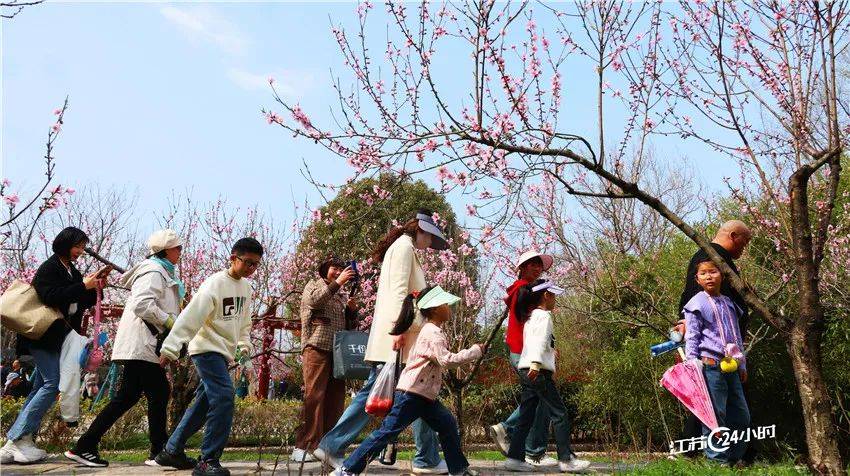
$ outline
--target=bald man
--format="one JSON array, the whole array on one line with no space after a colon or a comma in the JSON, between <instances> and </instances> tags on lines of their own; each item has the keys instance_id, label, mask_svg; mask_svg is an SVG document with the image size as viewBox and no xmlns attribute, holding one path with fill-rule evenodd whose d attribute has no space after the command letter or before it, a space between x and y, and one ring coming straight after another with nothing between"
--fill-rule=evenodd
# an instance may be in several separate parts
<instances>
[{"instance_id":1,"label":"bald man","mask_svg":"<svg viewBox=\"0 0 850 476\"><path fill-rule=\"evenodd\" d=\"M740 274L734 260L740 258L744 250L751 240L751 232L744 222L737 220L730 220L721 225L711 244L733 271L737 274ZM702 290L695 280L697 264L702 261L708 259L708 254L700 248L693 256L690 261L687 269L685 285L680 298L679 305L680 311L691 298ZM743 310L739 321L741 336L745 336L749 319L748 308L742 297L730 284L728 279L724 279L721 288L721 293L727 296Z\"/></svg>"},{"instance_id":2,"label":"bald man","mask_svg":"<svg viewBox=\"0 0 850 476\"><path fill-rule=\"evenodd\" d=\"M730 220L721 225L711 244L718 253L736 274L740 273L733 260L740 258L744 250L751 240L752 234L746 224L738 220ZM680 298L679 307L680 312L687 302L702 289L697 283L695 277L698 263L708 259L708 254L700 248L690 260L687 270L685 286ZM742 311L739 321L740 335L745 339L749 318L748 307L741 296L729 283L729 279L724 279L721 286L721 293L729 297ZM690 412L685 421L682 438L699 437L702 433L702 423ZM749 445L747 452L744 456L744 461L751 462L755 456L755 450L753 445ZM685 454L692 457L698 456L701 452L696 451Z\"/></svg>"}]
</instances>

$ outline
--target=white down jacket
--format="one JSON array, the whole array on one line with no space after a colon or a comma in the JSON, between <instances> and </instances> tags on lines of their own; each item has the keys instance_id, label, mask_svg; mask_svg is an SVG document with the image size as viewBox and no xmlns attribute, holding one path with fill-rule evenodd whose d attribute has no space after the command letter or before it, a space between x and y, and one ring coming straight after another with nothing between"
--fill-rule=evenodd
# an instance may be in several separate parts
<instances>
[{"instance_id":1,"label":"white down jacket","mask_svg":"<svg viewBox=\"0 0 850 476\"><path fill-rule=\"evenodd\" d=\"M126 302L113 345L112 360L140 360L156 363L160 362L156 352L156 337L145 323L149 323L159 332L164 331L166 322L169 316L176 318L180 311L180 299L177 285L162 265L150 259L146 259L130 269L121 276L119 283L123 286L132 289Z\"/></svg>"}]
</instances>

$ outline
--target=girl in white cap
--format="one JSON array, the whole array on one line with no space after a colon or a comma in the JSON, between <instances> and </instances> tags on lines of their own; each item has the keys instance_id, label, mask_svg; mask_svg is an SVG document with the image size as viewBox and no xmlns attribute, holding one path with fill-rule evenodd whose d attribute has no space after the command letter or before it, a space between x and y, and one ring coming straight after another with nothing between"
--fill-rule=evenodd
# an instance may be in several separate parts
<instances>
[{"instance_id":1,"label":"girl in white cap","mask_svg":"<svg viewBox=\"0 0 850 476\"><path fill-rule=\"evenodd\" d=\"M451 413L437 398L441 388L443 368L453 368L473 361L482 355L485 344L475 344L469 348L453 353L449 350L447 338L441 328L442 324L451 319L451 305L459 302L460 298L445 291L438 285L407 295L391 335L399 335L421 316L425 322L409 354L407 364L400 376L392 409L378 430L374 431L343 463L343 467L331 474L339 476L363 473L368 464L401 432L417 419L422 419L437 432L450 475L470 476L479 474L469 468L469 464L462 452L457 422Z\"/></svg>"},{"instance_id":2,"label":"girl in white cap","mask_svg":"<svg viewBox=\"0 0 850 476\"><path fill-rule=\"evenodd\" d=\"M170 389L165 370L159 365L158 338L170 329L180 311L180 305L185 294L184 284L177 278L175 267L181 257L182 243L180 238L174 231L166 229L154 232L148 239L150 256L130 269L121 276L119 283L122 287L130 288L130 294L125 304L113 346L112 361L123 364L123 371L116 395L98 415L89 428L80 438L72 450L64 452L66 457L88 466L97 467L107 466L109 462L99 457L98 446L101 439L114 423L138 402L143 393L146 397L148 409L147 415L151 445L150 457L145 464L152 466L157 464L152 460L163 448L167 440L166 426L167 411Z\"/></svg>"},{"instance_id":3,"label":"girl in white cap","mask_svg":"<svg viewBox=\"0 0 850 476\"><path fill-rule=\"evenodd\" d=\"M523 332L523 349L517 366L522 387L520 409L520 421L513 435L504 468L509 471L518 471L527 472L534 471L534 467L525 461L525 442L536 412L539 405L545 405L548 409L553 424L557 447L559 469L564 472L582 472L590 466L588 461L580 460L573 455L570 445L570 422L568 413L553 378L555 370L555 343L552 314L557 296L565 291L550 280L537 280L519 289L516 301L515 311L519 320L524 323Z\"/></svg>"}]
</instances>

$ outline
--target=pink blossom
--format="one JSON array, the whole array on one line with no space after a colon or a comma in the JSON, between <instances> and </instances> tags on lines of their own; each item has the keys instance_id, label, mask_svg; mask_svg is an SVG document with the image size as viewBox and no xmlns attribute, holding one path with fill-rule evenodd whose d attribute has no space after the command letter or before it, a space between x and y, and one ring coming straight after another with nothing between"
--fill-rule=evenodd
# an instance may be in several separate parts
<instances>
[{"instance_id":1,"label":"pink blossom","mask_svg":"<svg viewBox=\"0 0 850 476\"><path fill-rule=\"evenodd\" d=\"M268 82L271 86L275 81L275 78L271 76L269 76L268 78Z\"/></svg>"},{"instance_id":2,"label":"pink blossom","mask_svg":"<svg viewBox=\"0 0 850 476\"><path fill-rule=\"evenodd\" d=\"M18 204L19 202L19 197L15 194L11 194L13 195L8 195L3 197L4 201L10 206L14 206Z\"/></svg>"},{"instance_id":3,"label":"pink blossom","mask_svg":"<svg viewBox=\"0 0 850 476\"><path fill-rule=\"evenodd\" d=\"M476 206L472 205L468 205L466 206L467 210L467 214L470 216L475 216L477 215L477 211Z\"/></svg>"},{"instance_id":4,"label":"pink blossom","mask_svg":"<svg viewBox=\"0 0 850 476\"><path fill-rule=\"evenodd\" d=\"M4 178L2 181L2 185L3 187L7 187L11 185L11 184L10 180Z\"/></svg>"},{"instance_id":5,"label":"pink blossom","mask_svg":"<svg viewBox=\"0 0 850 476\"><path fill-rule=\"evenodd\" d=\"M65 193L68 195L72 195L75 193L75 189L69 187L65 189Z\"/></svg>"},{"instance_id":6,"label":"pink blossom","mask_svg":"<svg viewBox=\"0 0 850 476\"><path fill-rule=\"evenodd\" d=\"M59 123L55 123L51 128L53 132L57 133L61 130L61 126Z\"/></svg>"},{"instance_id":7,"label":"pink blossom","mask_svg":"<svg viewBox=\"0 0 850 476\"><path fill-rule=\"evenodd\" d=\"M55 115L60 115L62 111L62 110L58 108L53 111L54 116Z\"/></svg>"}]
</instances>

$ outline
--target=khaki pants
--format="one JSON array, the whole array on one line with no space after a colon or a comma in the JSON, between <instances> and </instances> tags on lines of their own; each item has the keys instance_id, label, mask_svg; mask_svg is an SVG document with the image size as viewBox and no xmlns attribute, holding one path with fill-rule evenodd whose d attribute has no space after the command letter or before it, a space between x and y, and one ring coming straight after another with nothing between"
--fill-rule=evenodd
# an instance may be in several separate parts
<instances>
[{"instance_id":1,"label":"khaki pants","mask_svg":"<svg viewBox=\"0 0 850 476\"><path fill-rule=\"evenodd\" d=\"M302 353L302 365L304 380L304 402L301 414L302 423L297 432L296 439L296 448L311 451L317 447L322 437L335 426L343 411L345 392L345 382L332 377L333 364L331 352L319 350L309 345Z\"/></svg>"}]
</instances>

